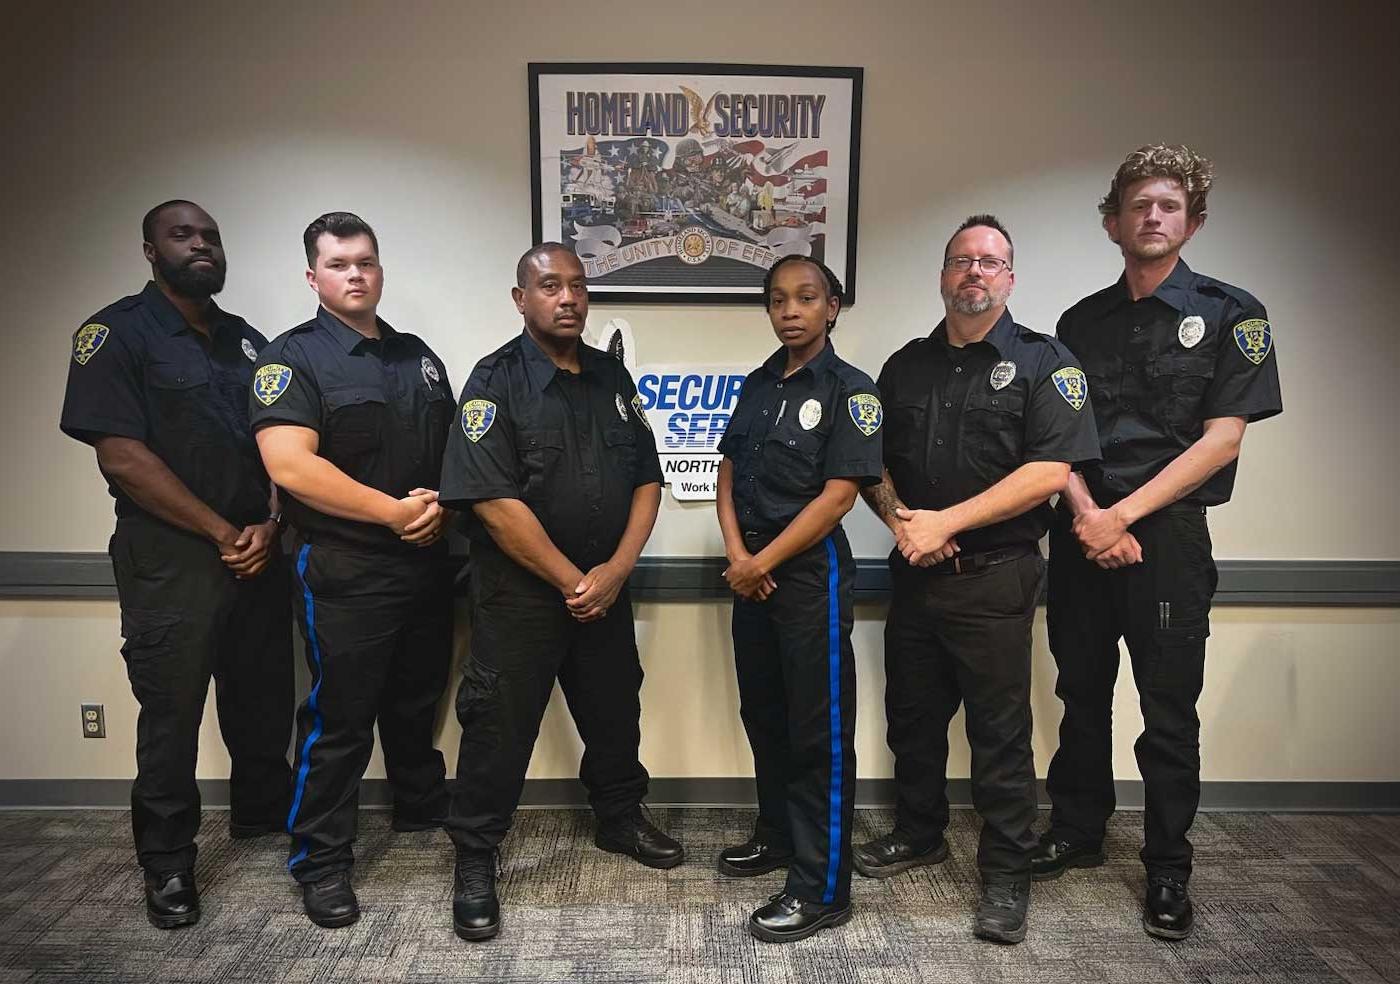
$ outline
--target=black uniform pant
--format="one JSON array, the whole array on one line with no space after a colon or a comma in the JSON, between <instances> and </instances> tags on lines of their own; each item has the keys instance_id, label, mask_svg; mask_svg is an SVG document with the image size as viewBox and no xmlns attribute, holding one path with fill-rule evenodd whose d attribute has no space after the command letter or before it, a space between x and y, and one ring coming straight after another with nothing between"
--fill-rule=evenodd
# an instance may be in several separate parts
<instances>
[{"instance_id":1,"label":"black uniform pant","mask_svg":"<svg viewBox=\"0 0 1400 984\"><path fill-rule=\"evenodd\" d=\"M983 821L978 850L978 865L984 883L1029 882L1037 804L1031 737L1031 628L1043 573L1039 552L967 573L933 573L896 567L893 598L885 629L887 742L894 753L897 796L896 832L913 845L932 846L942 837L950 816L946 787L949 724L961 703L965 708L965 728L972 755L972 801Z\"/></svg>"},{"instance_id":2,"label":"black uniform pant","mask_svg":"<svg viewBox=\"0 0 1400 984\"><path fill-rule=\"evenodd\" d=\"M1140 856L1149 873L1188 879L1193 851L1187 836L1198 806L1200 789L1199 720L1195 708L1202 686L1210 601L1218 581L1203 508L1178 506L1155 513L1130 528L1143 549L1143 563L1109 572L1087 560L1069 528L1069 513L1061 509L1051 533L1048 615L1050 645L1059 670L1056 692L1064 704L1059 747L1049 767L1047 786L1052 801L1051 830L1055 837L1076 843L1100 844L1115 803L1111 750L1112 700L1119 663L1118 639L1126 639L1145 726L1134 748L1145 789L1145 845Z\"/></svg>"},{"instance_id":3,"label":"black uniform pant","mask_svg":"<svg viewBox=\"0 0 1400 984\"><path fill-rule=\"evenodd\" d=\"M120 518L109 546L121 608L123 653L134 695L140 706L137 724L136 778L132 788L132 822L139 862L149 873L167 874L193 867L196 855L195 836L200 826L200 798L195 777L200 725L212 676L214 680L220 730L230 755L230 823L237 825L277 825L285 815L290 789L287 749L295 693L286 563L279 552L260 576L240 582L224 565L214 545L149 517Z\"/></svg>"},{"instance_id":4,"label":"black uniform pant","mask_svg":"<svg viewBox=\"0 0 1400 984\"><path fill-rule=\"evenodd\" d=\"M628 589L625 585L603 619L588 624L575 621L558 591L493 551L474 551L470 593L473 622L470 653L457 694L456 709L462 732L452 804L446 828L457 847L480 850L493 848L505 838L519 800L541 721L557 678L584 746L579 773L596 816L603 822L629 815L647 794L649 775L639 760L641 671Z\"/></svg>"},{"instance_id":5,"label":"black uniform pant","mask_svg":"<svg viewBox=\"0 0 1400 984\"><path fill-rule=\"evenodd\" d=\"M297 712L296 764L292 804L285 823L293 839L288 869L303 884L352 867L360 782L373 750L376 719L396 817L415 822L441 821L446 809L445 763L434 743L437 705L444 690L451 661L452 628L451 578L436 555L386 555L298 541L294 555L295 572L294 599L311 675L311 691Z\"/></svg>"},{"instance_id":6,"label":"black uniform pant","mask_svg":"<svg viewBox=\"0 0 1400 984\"><path fill-rule=\"evenodd\" d=\"M793 846L794 859L788 870L785 892L805 901L843 905L850 899L852 829L856 772L854 733L856 697L854 659L851 641L855 566L845 534L839 526L830 535L772 572L778 588L763 602L734 600L732 623L741 716L753 753L759 808L757 832L774 844ZM750 551L760 550L772 537L746 536Z\"/></svg>"}]
</instances>

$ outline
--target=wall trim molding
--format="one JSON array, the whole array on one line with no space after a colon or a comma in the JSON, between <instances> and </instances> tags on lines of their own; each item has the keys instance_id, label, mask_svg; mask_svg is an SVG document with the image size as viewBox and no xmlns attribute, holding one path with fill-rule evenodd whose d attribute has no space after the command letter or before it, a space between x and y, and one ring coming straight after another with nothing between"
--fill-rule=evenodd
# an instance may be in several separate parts
<instances>
[{"instance_id":1,"label":"wall trim molding","mask_svg":"<svg viewBox=\"0 0 1400 984\"><path fill-rule=\"evenodd\" d=\"M1215 605L1358 607L1400 607L1400 560L1219 560L1220 579ZM115 598L115 588L109 558L101 552L34 552L0 551L0 599L29 598ZM641 601L690 601L726 598L728 593L722 581L723 559L704 557L642 557L631 579L633 597ZM858 559L855 595L862 602L888 599L891 576L883 558Z\"/></svg>"},{"instance_id":2,"label":"wall trim molding","mask_svg":"<svg viewBox=\"0 0 1400 984\"><path fill-rule=\"evenodd\" d=\"M1400 781L1265 781L1207 781L1202 783L1202 811L1400 813ZM131 780L117 779L0 779L0 809L127 809L130 804ZM753 779L744 777L652 778L648 800L651 805L708 808L752 808L756 806ZM587 797L578 779L528 779L520 801L523 808L587 808ZM857 781L857 806L861 808L890 808L894 802L893 779L862 779ZM387 808L390 802L387 779L366 779L361 782L360 804L372 808ZM204 806L215 810L228 807L228 781L221 779L198 780ZM1135 779L1116 782L1119 809L1141 810L1143 802L1142 782ZM972 806L969 779L950 779L948 785L949 802L960 808ZM1049 806L1043 780L1038 780L1040 804Z\"/></svg>"}]
</instances>

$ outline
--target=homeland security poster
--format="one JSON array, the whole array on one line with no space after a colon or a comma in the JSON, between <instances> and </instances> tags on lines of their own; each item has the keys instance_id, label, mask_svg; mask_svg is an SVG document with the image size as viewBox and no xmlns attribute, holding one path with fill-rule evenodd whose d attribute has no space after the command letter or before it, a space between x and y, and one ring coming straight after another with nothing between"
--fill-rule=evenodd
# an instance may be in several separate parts
<instances>
[{"instance_id":1,"label":"homeland security poster","mask_svg":"<svg viewBox=\"0 0 1400 984\"><path fill-rule=\"evenodd\" d=\"M854 298L859 119L863 71L858 68L644 64L534 64L529 65L534 241L558 239L582 259L594 298L606 301L747 301L759 294L765 271L778 257L796 252L825 262L845 284L848 305Z\"/></svg>"}]
</instances>

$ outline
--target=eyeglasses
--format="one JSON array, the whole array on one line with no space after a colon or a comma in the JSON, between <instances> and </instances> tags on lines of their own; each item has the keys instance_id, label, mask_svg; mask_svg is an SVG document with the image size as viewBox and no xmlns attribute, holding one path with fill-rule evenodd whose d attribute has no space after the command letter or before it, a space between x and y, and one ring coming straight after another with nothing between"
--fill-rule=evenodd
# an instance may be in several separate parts
<instances>
[{"instance_id":1,"label":"eyeglasses","mask_svg":"<svg viewBox=\"0 0 1400 984\"><path fill-rule=\"evenodd\" d=\"M1010 263L998 257L992 256L973 257L967 256L952 256L945 259L943 266L944 271L963 273L969 271L974 264L978 266L981 272L989 276L996 276L1004 269L1010 269Z\"/></svg>"}]
</instances>

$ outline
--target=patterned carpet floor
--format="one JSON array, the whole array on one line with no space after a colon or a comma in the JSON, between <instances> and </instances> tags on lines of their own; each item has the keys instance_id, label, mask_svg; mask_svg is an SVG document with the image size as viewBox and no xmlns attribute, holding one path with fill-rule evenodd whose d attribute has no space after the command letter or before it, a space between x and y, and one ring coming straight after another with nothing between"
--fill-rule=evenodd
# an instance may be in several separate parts
<instances>
[{"instance_id":1,"label":"patterned carpet floor","mask_svg":"<svg viewBox=\"0 0 1400 984\"><path fill-rule=\"evenodd\" d=\"M284 840L230 841L220 812L207 812L197 872L204 915L197 927L162 932L147 924L126 812L93 810L0 812L0 984L70 981L121 982L530 982L802 984L1035 981L1039 984L1206 982L1400 982L1400 816L1211 813L1200 815L1193 832L1197 862L1192 887L1197 916L1194 936L1178 944L1153 940L1141 931L1140 814L1120 813L1110 827L1106 866L1034 886L1028 941L1012 948L980 943L969 934L978 888L974 859L978 820L970 810L954 811L949 861L879 882L856 878L856 916L846 926L785 947L757 942L743 928L748 913L782 885L782 872L747 880L724 879L713 866L718 850L747 836L754 813L735 809L658 809L657 821L687 845L688 863L664 873L593 848L591 814L574 810L523 810L506 845L503 934L489 944L464 944L450 930L452 844L441 832L393 834L385 811L363 812L355 879L364 917L353 927L330 931L313 927L302 915L299 892L283 871ZM857 811L857 841L882 833L893 818L885 809Z\"/></svg>"}]
</instances>

